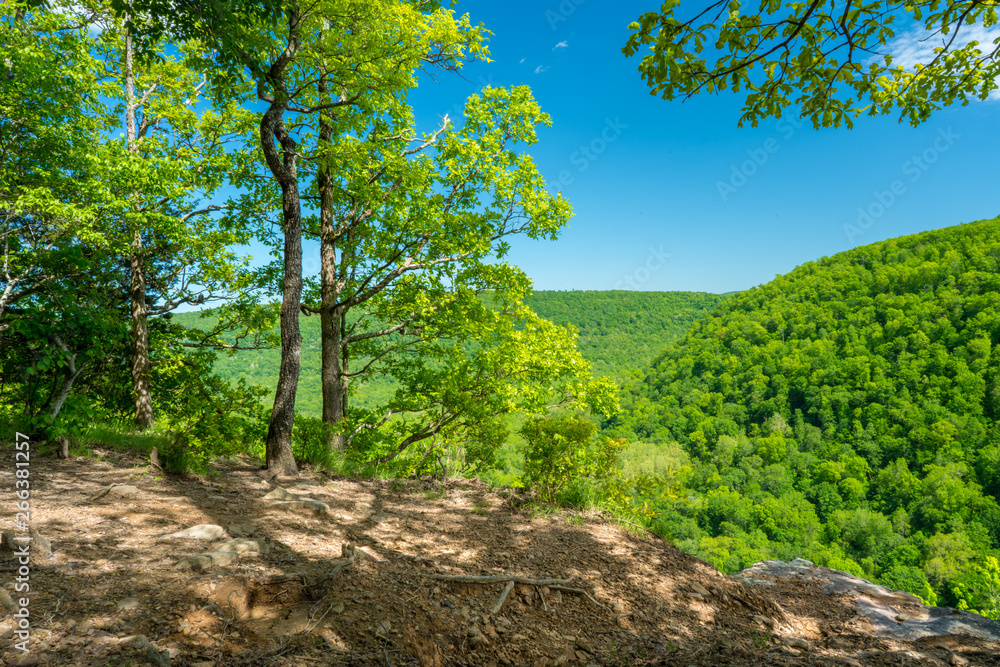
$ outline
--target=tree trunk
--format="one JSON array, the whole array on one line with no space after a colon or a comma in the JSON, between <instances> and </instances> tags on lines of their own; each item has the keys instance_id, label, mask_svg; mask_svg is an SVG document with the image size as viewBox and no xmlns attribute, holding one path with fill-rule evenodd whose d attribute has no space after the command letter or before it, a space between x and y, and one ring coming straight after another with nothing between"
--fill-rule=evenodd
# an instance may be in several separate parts
<instances>
[{"instance_id":1,"label":"tree trunk","mask_svg":"<svg viewBox=\"0 0 1000 667\"><path fill-rule=\"evenodd\" d=\"M54 336L54 342L66 358L67 366L64 380L57 395L55 396L49 411L48 416L54 420L58 415L62 407L69 395L75 382L83 368L77 368L76 363L77 353L71 353L59 336Z\"/></svg>"},{"instance_id":2,"label":"tree trunk","mask_svg":"<svg viewBox=\"0 0 1000 667\"><path fill-rule=\"evenodd\" d=\"M321 381L323 401L322 420L330 429L327 439L327 445L339 453L343 448L343 435L337 431L344 417L345 398L343 394L345 380L341 364L343 333L341 309L337 308L340 289L338 280L333 218L333 182L328 152L332 141L332 122L324 113L320 120L319 144L328 151L322 156L325 162L318 171L317 179L320 201L321 304L320 309L321 339ZM327 91L326 80L321 80L318 87L321 99L325 99Z\"/></svg>"},{"instance_id":3,"label":"tree trunk","mask_svg":"<svg viewBox=\"0 0 1000 667\"><path fill-rule=\"evenodd\" d=\"M132 361L131 365L135 410L134 426L141 431L151 428L154 423L149 372L150 368L148 320L148 310L146 300L146 279L142 251L142 234L137 231L134 236L130 258L131 284L131 311Z\"/></svg>"},{"instance_id":4,"label":"tree trunk","mask_svg":"<svg viewBox=\"0 0 1000 667\"><path fill-rule=\"evenodd\" d=\"M130 242L130 277L132 353L131 368L135 407L134 426L141 431L151 428L154 422L149 373L150 368L148 322L148 310L146 300L146 280L143 251L143 240L141 230L136 229ZM127 148L131 154L137 153L136 136L136 113L137 105L135 99L132 45L130 32L126 26L124 39Z\"/></svg>"},{"instance_id":5,"label":"tree trunk","mask_svg":"<svg viewBox=\"0 0 1000 667\"><path fill-rule=\"evenodd\" d=\"M349 384L350 382L350 361L348 345L343 343L341 344L342 353L342 381L341 385L342 403L342 414L345 419L348 415ZM346 326L346 312L343 312L340 319L341 335L342 340L347 335Z\"/></svg>"},{"instance_id":6,"label":"tree trunk","mask_svg":"<svg viewBox=\"0 0 1000 667\"><path fill-rule=\"evenodd\" d=\"M282 189L284 241L284 272L280 317L281 339L281 358L279 374L266 443L266 461L268 471L278 475L293 475L298 473L291 446L295 401L301 365L301 336L299 324L300 301L303 287L302 272L302 226L296 162L296 145L283 126L282 116L284 111L283 103L277 100L270 105L261 122L261 139L269 166ZM280 159L273 143L275 137L281 145Z\"/></svg>"}]
</instances>

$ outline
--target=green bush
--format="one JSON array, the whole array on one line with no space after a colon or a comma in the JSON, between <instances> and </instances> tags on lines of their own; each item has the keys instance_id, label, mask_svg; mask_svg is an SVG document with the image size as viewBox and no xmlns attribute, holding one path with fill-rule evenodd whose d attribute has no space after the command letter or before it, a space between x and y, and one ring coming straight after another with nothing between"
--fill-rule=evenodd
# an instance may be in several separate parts
<instances>
[{"instance_id":1,"label":"green bush","mask_svg":"<svg viewBox=\"0 0 1000 667\"><path fill-rule=\"evenodd\" d=\"M339 458L339 453L329 446L330 436L334 429L325 423L321 419L302 415L296 415L292 433L292 449L296 460L305 463L311 464L323 469L330 470L338 468Z\"/></svg>"},{"instance_id":2,"label":"green bush","mask_svg":"<svg viewBox=\"0 0 1000 667\"><path fill-rule=\"evenodd\" d=\"M564 488L570 483L586 479L601 482L615 475L620 452L627 446L626 441L604 437L596 439L597 426L580 415L559 417L545 417L530 419L522 426L520 433L525 441L522 481L527 488L535 489L544 500L555 501Z\"/></svg>"},{"instance_id":3,"label":"green bush","mask_svg":"<svg viewBox=\"0 0 1000 667\"><path fill-rule=\"evenodd\" d=\"M248 386L242 379L234 386L212 372L213 358L207 353L200 351L163 364L158 373L158 385L162 396L161 411L164 417L168 442L161 453L161 460L166 470L178 473L192 471L203 474L210 472L210 462L219 457L258 451L266 435L267 411L259 402L264 390Z\"/></svg>"}]
</instances>

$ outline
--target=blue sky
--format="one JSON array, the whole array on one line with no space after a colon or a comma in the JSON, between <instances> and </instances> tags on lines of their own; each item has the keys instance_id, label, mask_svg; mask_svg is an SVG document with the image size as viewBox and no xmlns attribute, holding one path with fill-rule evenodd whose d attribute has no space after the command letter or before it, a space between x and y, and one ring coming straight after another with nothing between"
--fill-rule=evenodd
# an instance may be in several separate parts
<instances>
[{"instance_id":1,"label":"blue sky","mask_svg":"<svg viewBox=\"0 0 1000 667\"><path fill-rule=\"evenodd\" d=\"M659 2L580 0L505 1L467 0L456 7L492 31L492 63L474 63L460 75L442 74L424 82L411 96L421 121L429 126L445 112L455 116L466 96L490 85L528 84L553 122L530 151L553 190L561 190L574 206L575 217L557 242L515 240L510 258L533 278L537 290L612 289L731 291L759 285L805 262L875 241L1000 215L996 168L1000 147L1000 102L978 102L946 109L916 129L892 117L860 118L853 129L816 130L790 113L780 120L763 120L758 128L737 127L742 98L729 94L669 102L650 95L637 70L639 60L620 53L628 35L627 25ZM859 209L869 212L862 230Z\"/></svg>"}]
</instances>

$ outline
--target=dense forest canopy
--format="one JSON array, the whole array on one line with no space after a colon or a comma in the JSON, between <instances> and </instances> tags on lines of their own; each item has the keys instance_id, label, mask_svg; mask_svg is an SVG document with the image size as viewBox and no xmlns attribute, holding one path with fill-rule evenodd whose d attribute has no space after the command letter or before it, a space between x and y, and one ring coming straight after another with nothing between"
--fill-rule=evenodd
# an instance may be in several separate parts
<instances>
[{"instance_id":1,"label":"dense forest canopy","mask_svg":"<svg viewBox=\"0 0 1000 667\"><path fill-rule=\"evenodd\" d=\"M722 302L626 388L623 413L604 424L608 432L638 440L681 444L690 461L678 474L689 495L659 519L680 545L731 571L768 557L809 556L824 564L877 578L927 598L956 602L953 591L975 560L996 554L1000 544L1000 423L1000 227L995 219L877 243L803 265L787 275Z\"/></svg>"}]
</instances>

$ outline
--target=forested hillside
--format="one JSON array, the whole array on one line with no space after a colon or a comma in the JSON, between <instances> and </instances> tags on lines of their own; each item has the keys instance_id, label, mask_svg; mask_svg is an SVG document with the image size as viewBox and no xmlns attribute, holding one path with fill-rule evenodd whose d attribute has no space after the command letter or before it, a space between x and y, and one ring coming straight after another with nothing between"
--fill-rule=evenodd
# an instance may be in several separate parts
<instances>
[{"instance_id":1,"label":"forested hillside","mask_svg":"<svg viewBox=\"0 0 1000 667\"><path fill-rule=\"evenodd\" d=\"M571 292L537 291L524 302L541 316L561 326L572 325L579 329L577 344L584 357L591 363L596 374L617 377L640 368L651 361L666 345L680 337L706 312L727 297L718 294L682 292L575 291ZM320 370L320 331L318 318L313 317L302 320L302 371L296 402L298 412L318 417L321 407ZM230 380L245 379L248 383L270 388L274 387L280 355L277 349L241 351L233 356L219 353L214 372ZM351 401L359 407L366 408L388 398L395 384L375 378L358 387ZM208 325L195 313L184 313L174 317L174 323L204 328Z\"/></svg>"},{"instance_id":2,"label":"forested hillside","mask_svg":"<svg viewBox=\"0 0 1000 667\"><path fill-rule=\"evenodd\" d=\"M578 346L585 358L592 363L596 374L619 376L628 371L641 368L662 352L663 348L680 337L711 308L725 299L727 295L691 292L574 291L570 292L536 291L525 301L535 312L559 325L574 325L579 331Z\"/></svg>"},{"instance_id":3,"label":"forested hillside","mask_svg":"<svg viewBox=\"0 0 1000 667\"><path fill-rule=\"evenodd\" d=\"M726 300L658 358L625 392L623 414L604 425L609 433L657 443L679 443L690 458L674 480L684 488L677 501L658 516L659 528L680 546L730 572L764 559L802 557L874 578L932 601L989 605L964 591L996 582L1000 527L1000 424L1000 220L989 220L873 244L801 266L787 275Z\"/></svg>"}]
</instances>

